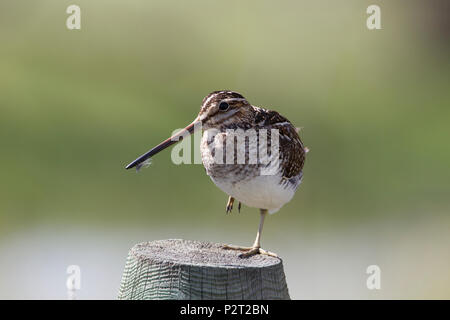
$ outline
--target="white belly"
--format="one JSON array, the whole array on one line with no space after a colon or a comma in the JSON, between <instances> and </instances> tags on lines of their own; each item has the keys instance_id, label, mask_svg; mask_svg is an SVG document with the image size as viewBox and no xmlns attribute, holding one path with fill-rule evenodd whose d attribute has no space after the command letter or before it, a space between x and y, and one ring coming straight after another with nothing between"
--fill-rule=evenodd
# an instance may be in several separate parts
<instances>
[{"instance_id":1,"label":"white belly","mask_svg":"<svg viewBox=\"0 0 450 320\"><path fill-rule=\"evenodd\" d=\"M281 175L269 176L260 175L248 180L237 183L233 183L227 179L212 179L219 188L226 193L247 206L263 209L267 209L270 213L274 213L280 209L285 204L291 200L295 192L295 188L289 187L285 187L280 183Z\"/></svg>"},{"instance_id":2,"label":"white belly","mask_svg":"<svg viewBox=\"0 0 450 320\"><path fill-rule=\"evenodd\" d=\"M263 209L267 209L270 213L274 213L279 210L282 206L291 200L297 188L301 181L301 174L297 177L288 181L282 178L282 174L279 172L273 175L261 175L259 170L253 170L248 166L243 165L227 167L227 165L217 163L208 148L207 142L208 138L205 134L202 138L201 147L202 160L207 173L213 181L221 190L242 203L247 206ZM212 145L216 150L222 149L223 144L214 141ZM256 150L251 149L250 152L256 152Z\"/></svg>"}]
</instances>

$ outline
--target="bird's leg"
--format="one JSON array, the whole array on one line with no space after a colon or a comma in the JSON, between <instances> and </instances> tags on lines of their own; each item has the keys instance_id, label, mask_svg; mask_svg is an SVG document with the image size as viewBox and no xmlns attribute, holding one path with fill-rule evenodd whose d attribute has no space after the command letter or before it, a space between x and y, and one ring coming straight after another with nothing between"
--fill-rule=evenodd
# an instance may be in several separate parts
<instances>
[{"instance_id":1,"label":"bird's leg","mask_svg":"<svg viewBox=\"0 0 450 320\"><path fill-rule=\"evenodd\" d=\"M226 208L226 212L227 214L232 212L234 202L234 198L230 196L228 200Z\"/></svg>"},{"instance_id":2,"label":"bird's leg","mask_svg":"<svg viewBox=\"0 0 450 320\"><path fill-rule=\"evenodd\" d=\"M241 202L239 202L238 207L238 211L240 214L241 206Z\"/></svg>"},{"instance_id":3,"label":"bird's leg","mask_svg":"<svg viewBox=\"0 0 450 320\"><path fill-rule=\"evenodd\" d=\"M228 245L223 246L224 249L230 249L235 250L244 251L243 253L238 256L242 258L251 256L255 254L263 254L275 257L278 257L275 253L262 249L260 245L262 231L264 223L265 216L267 215L267 209L261 209L260 220L260 222L256 238L254 243L252 247L242 247L238 246Z\"/></svg>"},{"instance_id":4,"label":"bird's leg","mask_svg":"<svg viewBox=\"0 0 450 320\"><path fill-rule=\"evenodd\" d=\"M251 256L255 254L265 254L271 256L278 257L275 253L262 249L260 244L261 240L261 236L265 218L268 212L267 209L260 209L260 221L258 230L255 241L251 249L241 254L240 257L242 258Z\"/></svg>"}]
</instances>

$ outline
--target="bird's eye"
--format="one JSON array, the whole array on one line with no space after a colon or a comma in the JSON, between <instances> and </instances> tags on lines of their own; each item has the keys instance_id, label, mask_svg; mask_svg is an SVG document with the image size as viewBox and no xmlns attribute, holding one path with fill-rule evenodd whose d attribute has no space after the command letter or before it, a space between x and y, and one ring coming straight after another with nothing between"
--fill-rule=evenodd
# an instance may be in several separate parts
<instances>
[{"instance_id":1,"label":"bird's eye","mask_svg":"<svg viewBox=\"0 0 450 320\"><path fill-rule=\"evenodd\" d=\"M229 108L229 104L226 102L221 102L219 105L219 110L224 111L225 111Z\"/></svg>"}]
</instances>

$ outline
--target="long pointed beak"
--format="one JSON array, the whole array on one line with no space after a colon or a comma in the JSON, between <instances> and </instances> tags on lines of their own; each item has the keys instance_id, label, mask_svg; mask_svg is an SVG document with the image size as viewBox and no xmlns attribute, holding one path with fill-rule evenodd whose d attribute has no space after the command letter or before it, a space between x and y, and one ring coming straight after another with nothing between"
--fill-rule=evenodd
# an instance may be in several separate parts
<instances>
[{"instance_id":1,"label":"long pointed beak","mask_svg":"<svg viewBox=\"0 0 450 320\"><path fill-rule=\"evenodd\" d=\"M126 166L126 170L137 166L141 163L145 161L168 147L183 139L183 137L191 134L199 128L201 123L197 118L190 124L180 131L169 138L165 140L138 158Z\"/></svg>"}]
</instances>

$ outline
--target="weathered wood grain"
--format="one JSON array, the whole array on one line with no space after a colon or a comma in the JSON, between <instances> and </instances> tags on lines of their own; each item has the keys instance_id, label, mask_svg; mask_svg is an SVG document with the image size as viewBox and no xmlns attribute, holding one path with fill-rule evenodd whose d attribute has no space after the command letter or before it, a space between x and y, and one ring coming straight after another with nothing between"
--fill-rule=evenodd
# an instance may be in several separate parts
<instances>
[{"instance_id":1,"label":"weathered wood grain","mask_svg":"<svg viewBox=\"0 0 450 320\"><path fill-rule=\"evenodd\" d=\"M247 258L238 258L240 252L222 249L220 244L183 240L159 240L135 245L129 252L119 292L118 298L138 300L145 299L200 299L204 300L221 299L231 300L242 299L290 299L281 259L263 255L257 255Z\"/></svg>"}]
</instances>

